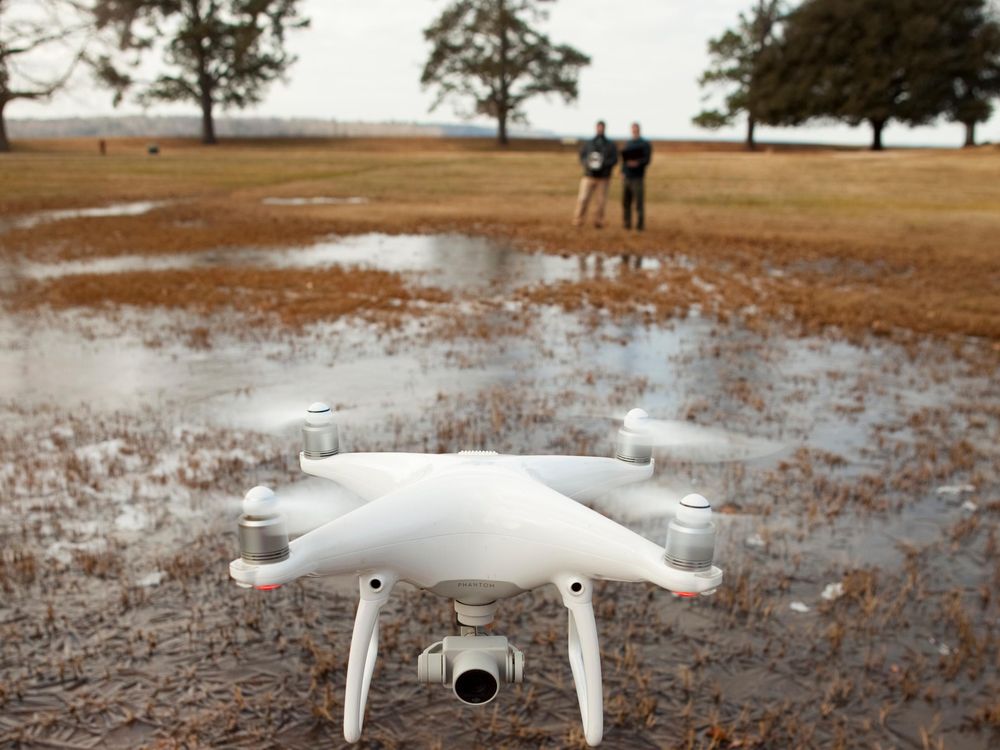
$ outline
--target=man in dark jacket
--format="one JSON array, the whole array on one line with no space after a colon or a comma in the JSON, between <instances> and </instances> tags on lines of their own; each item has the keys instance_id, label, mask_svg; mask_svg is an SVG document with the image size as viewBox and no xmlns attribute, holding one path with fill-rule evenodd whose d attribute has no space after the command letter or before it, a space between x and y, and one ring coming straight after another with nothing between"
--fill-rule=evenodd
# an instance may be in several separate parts
<instances>
[{"instance_id":1,"label":"man in dark jacket","mask_svg":"<svg viewBox=\"0 0 1000 750\"><path fill-rule=\"evenodd\" d=\"M579 152L579 159L584 171L579 188L578 197L573 223L576 227L582 225L589 204L592 198L596 201L593 219L595 228L603 227L604 214L611 174L618 159L617 147L613 142L605 137L605 123L600 120L597 124L595 137L581 144Z\"/></svg>"},{"instance_id":2,"label":"man in dark jacket","mask_svg":"<svg viewBox=\"0 0 1000 750\"><path fill-rule=\"evenodd\" d=\"M650 163L652 150L650 143L641 137L639 124L634 122L631 126L632 139L625 144L622 151L623 199L623 220L625 229L631 229L632 221L632 204L634 199L636 209L636 229L641 232L644 228L644 178L646 167Z\"/></svg>"}]
</instances>

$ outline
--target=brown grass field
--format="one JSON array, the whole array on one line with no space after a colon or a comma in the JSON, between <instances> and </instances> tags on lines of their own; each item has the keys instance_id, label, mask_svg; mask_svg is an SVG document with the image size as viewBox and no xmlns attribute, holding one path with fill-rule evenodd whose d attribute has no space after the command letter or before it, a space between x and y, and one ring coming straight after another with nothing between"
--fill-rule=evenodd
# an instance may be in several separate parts
<instances>
[{"instance_id":1,"label":"brown grass field","mask_svg":"<svg viewBox=\"0 0 1000 750\"><path fill-rule=\"evenodd\" d=\"M594 507L655 540L664 539L670 493L703 492L718 510L717 560L726 577L715 596L676 599L652 586L600 581L596 590L604 675L606 748L991 750L1000 746L1000 266L1000 149L867 151L789 147L744 154L736 145L658 143L648 181L648 231L628 234L620 226L620 185L613 183L606 228L570 226L579 176L573 146L530 140L499 151L487 140L434 139L231 141L214 148L169 139L150 157L144 140L112 140L104 158L93 139L21 143L0 165L0 748L342 748L345 673L357 593L354 581L303 580L269 592L237 591L226 571L237 550L238 499L254 484L301 492L295 413L315 398L329 399L344 421L344 450L608 454L615 429L604 416L632 406L780 444L780 453L745 461L697 461L657 451L657 478L640 493L604 497ZM527 653L527 678L492 705L470 710L414 678L416 654L454 627L450 603L404 586L386 610L362 745L380 750L419 747L586 748L566 652L565 609L550 590L505 601L495 626ZM35 213L133 201L157 202L142 215L44 217ZM276 206L265 197L355 197L367 202ZM324 245L331 236L446 232L438 238L364 237ZM299 499L330 500L329 484ZM416 264L385 257L415 249Z\"/></svg>"},{"instance_id":2,"label":"brown grass field","mask_svg":"<svg viewBox=\"0 0 1000 750\"><path fill-rule=\"evenodd\" d=\"M792 316L808 331L837 326L846 334L911 332L1000 338L1000 151L989 146L969 151L907 150L879 154L842 150L781 150L746 153L659 142L647 180L647 232L627 233L619 227L620 186L614 180L609 205L609 225L602 230L569 226L579 173L572 147L551 142L521 141L502 151L479 139L343 139L324 141L232 141L211 149L184 141L163 141L160 156L147 156L143 140L112 141L103 159L92 140L30 142L1 160L0 220L34 211L149 199L174 201L142 216L67 220L9 231L0 237L4 255L36 260L301 245L332 234L456 232L494 237L544 252L627 254L683 259L686 263L631 279L587 280L532 289L528 298L570 306L606 307L623 315L649 304L665 317L698 300L723 317L735 313L770 321ZM21 303L87 304L87 297L64 287L80 282L65 279L22 287ZM260 200L269 196L363 196L370 202L360 205L266 206ZM111 286L124 280L109 277L88 285L90 303L122 298ZM181 277L171 304L187 305ZM700 282L709 282L715 291L708 300ZM672 292L663 300L663 280Z\"/></svg>"}]
</instances>

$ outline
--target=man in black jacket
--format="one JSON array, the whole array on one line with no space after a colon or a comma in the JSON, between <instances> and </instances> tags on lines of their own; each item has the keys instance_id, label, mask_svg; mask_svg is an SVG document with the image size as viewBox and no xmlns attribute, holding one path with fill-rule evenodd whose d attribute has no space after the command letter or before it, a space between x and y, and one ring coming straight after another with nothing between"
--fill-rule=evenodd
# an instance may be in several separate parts
<instances>
[{"instance_id":1,"label":"man in black jacket","mask_svg":"<svg viewBox=\"0 0 1000 750\"><path fill-rule=\"evenodd\" d=\"M632 204L634 199L636 207L636 229L641 232L644 228L644 176L647 165L650 163L652 150L650 143L641 137L639 124L634 122L631 126L632 139L625 144L622 151L623 199L623 220L625 229L631 229Z\"/></svg>"},{"instance_id":2,"label":"man in black jacket","mask_svg":"<svg viewBox=\"0 0 1000 750\"><path fill-rule=\"evenodd\" d=\"M596 228L603 227L604 215L611 173L618 159L617 147L613 142L605 137L605 122L599 121L596 127L596 136L580 145L579 159L584 171L579 188L578 197L573 223L576 227L582 225L590 201L594 197L595 205L593 221Z\"/></svg>"}]
</instances>

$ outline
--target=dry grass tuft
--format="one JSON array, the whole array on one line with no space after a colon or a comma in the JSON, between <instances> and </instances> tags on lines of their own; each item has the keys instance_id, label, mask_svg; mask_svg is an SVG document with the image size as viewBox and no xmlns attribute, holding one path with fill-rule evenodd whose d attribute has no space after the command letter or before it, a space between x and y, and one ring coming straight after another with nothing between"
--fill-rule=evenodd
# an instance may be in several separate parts
<instances>
[{"instance_id":1,"label":"dry grass tuft","mask_svg":"<svg viewBox=\"0 0 1000 750\"><path fill-rule=\"evenodd\" d=\"M387 322L402 314L416 315L428 305L446 302L449 296L440 290L408 287L399 274L377 270L335 267L315 270L246 268L220 268L72 275L49 280L25 282L9 300L14 309L29 309L43 304L54 308L118 306L185 308L204 315L227 307L248 314L256 321L278 320L285 325L296 326L351 314ZM207 334L192 334L204 339Z\"/></svg>"}]
</instances>

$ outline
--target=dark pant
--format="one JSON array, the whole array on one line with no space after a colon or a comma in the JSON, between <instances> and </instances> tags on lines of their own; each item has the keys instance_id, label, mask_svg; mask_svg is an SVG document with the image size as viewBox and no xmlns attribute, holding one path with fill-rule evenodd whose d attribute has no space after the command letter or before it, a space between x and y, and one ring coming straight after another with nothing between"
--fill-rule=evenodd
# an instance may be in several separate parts
<instances>
[{"instance_id":1,"label":"dark pant","mask_svg":"<svg viewBox=\"0 0 1000 750\"><path fill-rule=\"evenodd\" d=\"M634 198L636 209L636 228L640 230L644 229L644 180L641 178L624 178L623 193L623 210L624 224L625 228L631 228L632 220L632 203Z\"/></svg>"}]
</instances>

